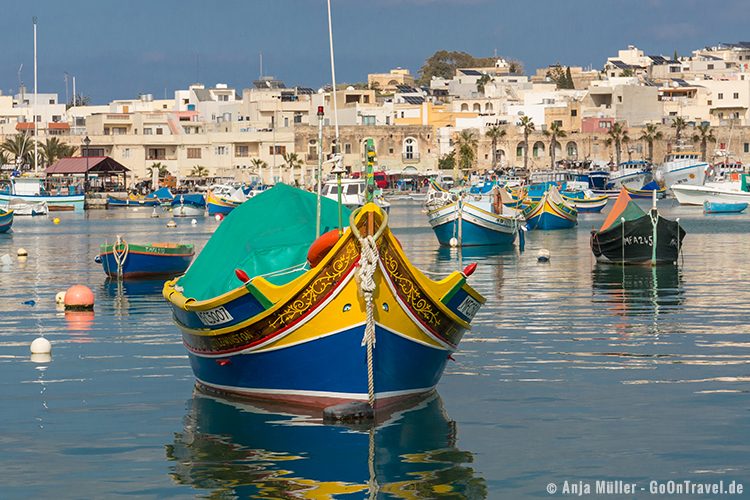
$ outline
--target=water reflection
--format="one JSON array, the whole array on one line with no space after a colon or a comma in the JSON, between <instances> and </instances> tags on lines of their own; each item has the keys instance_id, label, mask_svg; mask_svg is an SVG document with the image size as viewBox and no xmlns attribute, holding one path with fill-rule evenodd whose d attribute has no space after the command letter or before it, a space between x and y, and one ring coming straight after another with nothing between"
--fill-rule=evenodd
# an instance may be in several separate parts
<instances>
[{"instance_id":1,"label":"water reflection","mask_svg":"<svg viewBox=\"0 0 750 500\"><path fill-rule=\"evenodd\" d=\"M164 279L150 280L121 280L106 278L102 286L106 296L113 298L112 304L114 311L117 316L125 316L132 313L138 301L162 301L162 290L164 283Z\"/></svg>"},{"instance_id":2,"label":"water reflection","mask_svg":"<svg viewBox=\"0 0 750 500\"><path fill-rule=\"evenodd\" d=\"M684 300L684 287L682 283L682 270L677 266L670 265L652 266L622 266L602 264L597 264L592 271L593 297L593 302L607 304L610 311L616 316L657 315L680 310Z\"/></svg>"},{"instance_id":3,"label":"water reflection","mask_svg":"<svg viewBox=\"0 0 750 500\"><path fill-rule=\"evenodd\" d=\"M437 260L440 262L462 260L485 260L500 255L515 255L518 250L516 246L512 245L496 245L492 246L475 246L451 248L451 247L440 246L436 251L437 255Z\"/></svg>"},{"instance_id":4,"label":"water reflection","mask_svg":"<svg viewBox=\"0 0 750 500\"><path fill-rule=\"evenodd\" d=\"M456 423L448 420L440 399L436 394L412 406L381 417L382 423L372 427L323 425L320 419L288 408L263 406L224 399L196 391L188 406L183 431L175 434L174 443L166 446L166 457L173 462L171 475L177 483L208 490L210 496L226 496L273 498L328 498L346 495L392 498L482 498L486 497L486 483L469 465L473 460L472 454L456 448Z\"/></svg>"}]
</instances>

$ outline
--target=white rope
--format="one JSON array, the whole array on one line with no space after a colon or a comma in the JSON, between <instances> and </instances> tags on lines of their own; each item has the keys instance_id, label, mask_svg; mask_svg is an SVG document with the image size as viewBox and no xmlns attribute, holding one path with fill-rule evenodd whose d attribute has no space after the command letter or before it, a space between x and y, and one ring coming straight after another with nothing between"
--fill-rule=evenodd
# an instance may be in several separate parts
<instances>
[{"instance_id":1,"label":"white rope","mask_svg":"<svg viewBox=\"0 0 750 500\"><path fill-rule=\"evenodd\" d=\"M129 246L125 239L118 235L117 235L115 244L113 246L113 257L117 265L117 274L118 278L122 278L123 268L129 252ZM118 248L122 244L122 251Z\"/></svg>"},{"instance_id":2,"label":"white rope","mask_svg":"<svg viewBox=\"0 0 750 500\"><path fill-rule=\"evenodd\" d=\"M303 270L306 270L307 266L307 262L300 264L287 268L259 275L259 276L264 277L271 277L278 276L295 272Z\"/></svg>"}]
</instances>

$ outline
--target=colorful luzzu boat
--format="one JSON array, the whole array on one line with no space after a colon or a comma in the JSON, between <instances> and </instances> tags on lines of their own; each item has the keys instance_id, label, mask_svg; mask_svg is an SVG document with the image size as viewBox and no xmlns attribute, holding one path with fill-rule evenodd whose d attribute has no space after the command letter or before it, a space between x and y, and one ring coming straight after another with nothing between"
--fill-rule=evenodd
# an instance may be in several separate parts
<instances>
[{"instance_id":1,"label":"colorful luzzu boat","mask_svg":"<svg viewBox=\"0 0 750 500\"><path fill-rule=\"evenodd\" d=\"M608 204L609 196L605 195L595 195L590 191L577 191L575 192L565 192L561 193L564 200L570 205L574 206L579 213L599 213Z\"/></svg>"},{"instance_id":2,"label":"colorful luzzu boat","mask_svg":"<svg viewBox=\"0 0 750 500\"><path fill-rule=\"evenodd\" d=\"M411 265L387 225L387 214L371 202L353 212L340 238L334 229L315 240L316 195L280 184L238 207L223 221L185 276L165 283L162 295L170 302L198 384L219 392L323 407L343 402L362 401L378 406L434 389L450 357L484 299L465 282L475 265L435 282ZM337 227L338 204L325 198L321 200L321 228ZM270 205L277 211L272 221L266 215Z\"/></svg>"},{"instance_id":3,"label":"colorful luzzu boat","mask_svg":"<svg viewBox=\"0 0 750 500\"><path fill-rule=\"evenodd\" d=\"M13 210L7 211L0 209L0 233L4 233L10 230L12 225L14 214Z\"/></svg>"},{"instance_id":4,"label":"colorful luzzu boat","mask_svg":"<svg viewBox=\"0 0 750 500\"><path fill-rule=\"evenodd\" d=\"M229 213L235 208L239 206L247 200L242 190L238 188L233 188L230 186L217 185L208 191L206 198L206 202L208 211L208 215L214 215L218 214L225 215Z\"/></svg>"},{"instance_id":5,"label":"colorful luzzu boat","mask_svg":"<svg viewBox=\"0 0 750 500\"><path fill-rule=\"evenodd\" d=\"M576 208L565 201L553 185L543 196L540 201L528 206L523 212L528 228L545 230L566 229L574 227L577 222L577 212Z\"/></svg>"},{"instance_id":6,"label":"colorful luzzu boat","mask_svg":"<svg viewBox=\"0 0 750 500\"><path fill-rule=\"evenodd\" d=\"M134 244L128 242L118 236L116 244L101 244L100 253L95 259L96 263L101 263L105 272L109 277L126 279L133 278L172 277L184 273L192 261L194 254L194 246L190 244L164 243Z\"/></svg>"}]
</instances>

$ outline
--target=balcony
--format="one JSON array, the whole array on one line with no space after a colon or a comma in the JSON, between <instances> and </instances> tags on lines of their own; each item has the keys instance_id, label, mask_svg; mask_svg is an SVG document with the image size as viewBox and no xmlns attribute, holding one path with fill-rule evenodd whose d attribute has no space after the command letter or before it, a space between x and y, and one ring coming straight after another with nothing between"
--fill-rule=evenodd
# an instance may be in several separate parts
<instances>
[{"instance_id":1,"label":"balcony","mask_svg":"<svg viewBox=\"0 0 750 500\"><path fill-rule=\"evenodd\" d=\"M416 152L405 152L407 153L402 153L402 159L403 163L418 163L420 160L420 154Z\"/></svg>"}]
</instances>

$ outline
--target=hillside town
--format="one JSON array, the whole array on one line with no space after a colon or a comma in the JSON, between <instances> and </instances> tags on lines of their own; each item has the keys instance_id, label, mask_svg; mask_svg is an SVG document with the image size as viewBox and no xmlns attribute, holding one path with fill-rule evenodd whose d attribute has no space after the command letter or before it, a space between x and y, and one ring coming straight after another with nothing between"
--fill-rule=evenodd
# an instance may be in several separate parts
<instances>
[{"instance_id":1,"label":"hillside town","mask_svg":"<svg viewBox=\"0 0 750 500\"><path fill-rule=\"evenodd\" d=\"M99 105L81 103L76 93L67 106L56 93L41 92L36 96L22 85L15 95L0 95L0 132L2 173L44 168L63 156L54 145L67 145L67 156L110 157L130 169L128 182L148 177L154 167L178 179L217 178L250 181L304 183L311 179L320 153L329 154L337 124L344 167L351 172L362 169L366 141L373 140L380 170L392 173L431 173L456 166L452 152L459 141L475 143L475 156L459 166L466 172L523 168L535 170L559 166L611 165L628 160L650 160L658 164L669 151L680 145L701 151L708 162L750 162L750 42L720 44L695 50L688 56L649 55L632 45L604 61L601 69L553 65L526 76L504 58L496 58L493 66L457 68L451 78L432 77L427 85L417 85L414 74L403 68L367 75L367 85L344 85L338 90L286 86L283 81L265 75L242 90L218 82L212 86L196 83L175 91L172 98L160 99L148 94ZM30 136L37 135L42 152L34 163ZM322 149L318 144L319 119L323 130Z\"/></svg>"}]
</instances>

